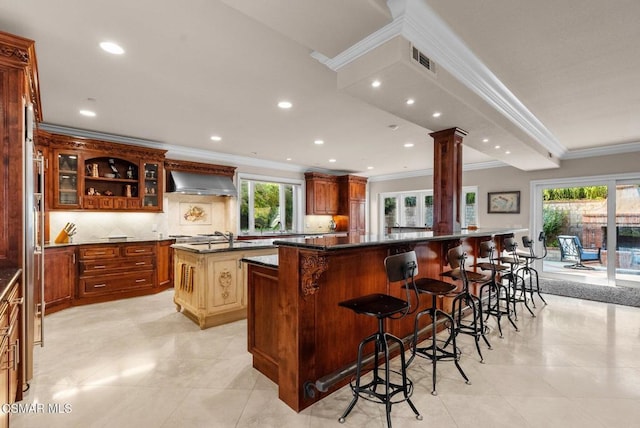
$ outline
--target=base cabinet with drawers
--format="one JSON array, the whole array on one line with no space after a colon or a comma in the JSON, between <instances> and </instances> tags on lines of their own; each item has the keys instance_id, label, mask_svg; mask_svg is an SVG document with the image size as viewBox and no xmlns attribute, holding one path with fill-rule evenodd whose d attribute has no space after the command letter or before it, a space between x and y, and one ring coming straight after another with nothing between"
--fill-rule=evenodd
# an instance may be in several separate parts
<instances>
[{"instance_id":1,"label":"base cabinet with drawers","mask_svg":"<svg viewBox=\"0 0 640 428\"><path fill-rule=\"evenodd\" d=\"M157 241L121 242L71 245L45 248L45 271L44 280L45 314L49 314L71 306L101 302L155 293L173 287L173 250L171 246L176 240L161 240Z\"/></svg>"},{"instance_id":2,"label":"base cabinet with drawers","mask_svg":"<svg viewBox=\"0 0 640 428\"><path fill-rule=\"evenodd\" d=\"M147 243L117 244L103 244L81 245L79 249L79 278L77 290L77 299L89 299L99 301L109 300L113 295L123 294L132 295L155 287L156 243Z\"/></svg>"}]
</instances>

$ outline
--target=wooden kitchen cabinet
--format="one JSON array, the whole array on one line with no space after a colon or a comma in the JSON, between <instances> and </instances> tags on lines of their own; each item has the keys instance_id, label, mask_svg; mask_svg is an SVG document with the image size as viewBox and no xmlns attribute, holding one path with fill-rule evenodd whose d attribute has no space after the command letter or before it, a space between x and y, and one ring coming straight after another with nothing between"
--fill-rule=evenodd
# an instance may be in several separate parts
<instances>
[{"instance_id":1,"label":"wooden kitchen cabinet","mask_svg":"<svg viewBox=\"0 0 640 428\"><path fill-rule=\"evenodd\" d=\"M44 291L45 309L45 315L47 315L72 306L75 288L77 280L77 265L76 246L66 246L64 247L51 247L45 249ZM39 301L39 295L35 299Z\"/></svg>"},{"instance_id":2,"label":"wooden kitchen cabinet","mask_svg":"<svg viewBox=\"0 0 640 428\"><path fill-rule=\"evenodd\" d=\"M49 205L52 208L58 208L75 209L80 208L80 199L79 195L80 191L80 176L79 172L80 164L80 154L75 151L53 150L52 156L49 160L53 167L52 175L50 180L45 180L45 183L51 181L52 185L52 199Z\"/></svg>"},{"instance_id":3,"label":"wooden kitchen cabinet","mask_svg":"<svg viewBox=\"0 0 640 428\"><path fill-rule=\"evenodd\" d=\"M326 174L316 173L305 173L306 189L306 215L333 215L338 214L339 206L338 177Z\"/></svg>"},{"instance_id":4,"label":"wooden kitchen cabinet","mask_svg":"<svg viewBox=\"0 0 640 428\"><path fill-rule=\"evenodd\" d=\"M38 147L49 154L48 162L53 166L46 170L47 176L45 181L49 184L49 191L52 196L48 207L53 210L147 211L159 212L163 210L163 185L164 170L163 166L165 150L154 149L56 134L38 130L35 141Z\"/></svg>"},{"instance_id":5,"label":"wooden kitchen cabinet","mask_svg":"<svg viewBox=\"0 0 640 428\"><path fill-rule=\"evenodd\" d=\"M165 240L161 241L158 241L156 253L157 261L157 282L159 287L166 288L173 287L173 248L171 247L175 242L175 240Z\"/></svg>"},{"instance_id":6,"label":"wooden kitchen cabinet","mask_svg":"<svg viewBox=\"0 0 640 428\"><path fill-rule=\"evenodd\" d=\"M0 398L3 404L10 404L22 400L22 381L20 356L22 351L21 346L21 314L24 301L20 295L21 282L21 276L19 272L11 279L2 292L2 297L0 301L0 343ZM0 412L0 427L9 425L8 412Z\"/></svg>"},{"instance_id":7,"label":"wooden kitchen cabinet","mask_svg":"<svg viewBox=\"0 0 640 428\"><path fill-rule=\"evenodd\" d=\"M31 378L33 363L30 352L31 339L25 332L22 313L24 307L22 303L20 270L25 268L23 253L25 227L23 223L25 217L23 201L25 197L24 179L25 175L24 164L34 153L26 153L25 137L28 133L26 123L27 112L26 107L31 104L36 122L42 122L42 114L38 83L37 61L34 41L0 31L0 160L3 164L0 173L0 219L0 269L9 269L19 274L5 286L0 305L0 398L2 406L22 400L23 385ZM0 412L0 426L9 426L10 412ZM22 353L20 345L29 342ZM17 358L23 353L25 358Z\"/></svg>"},{"instance_id":8,"label":"wooden kitchen cabinet","mask_svg":"<svg viewBox=\"0 0 640 428\"><path fill-rule=\"evenodd\" d=\"M127 297L132 297L148 294L157 290L155 270L156 264L156 242L138 242L130 243L90 244L80 245L78 249L79 271L79 276L74 304L82 304L100 302Z\"/></svg>"},{"instance_id":9,"label":"wooden kitchen cabinet","mask_svg":"<svg viewBox=\"0 0 640 428\"><path fill-rule=\"evenodd\" d=\"M356 234L358 235L366 233L366 190L367 178L350 175L339 176L340 194L340 214L346 216L347 226L347 231L351 234Z\"/></svg>"}]
</instances>

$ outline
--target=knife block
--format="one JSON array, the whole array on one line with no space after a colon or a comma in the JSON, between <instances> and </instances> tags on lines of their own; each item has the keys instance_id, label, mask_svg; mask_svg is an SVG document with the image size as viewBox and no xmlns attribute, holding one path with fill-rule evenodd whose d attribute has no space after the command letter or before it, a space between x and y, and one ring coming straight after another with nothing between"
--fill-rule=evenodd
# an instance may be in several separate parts
<instances>
[{"instance_id":1,"label":"knife block","mask_svg":"<svg viewBox=\"0 0 640 428\"><path fill-rule=\"evenodd\" d=\"M57 244L65 243L69 243L69 238L70 238L68 234L65 230L61 230L55 239L54 243L55 242Z\"/></svg>"}]
</instances>

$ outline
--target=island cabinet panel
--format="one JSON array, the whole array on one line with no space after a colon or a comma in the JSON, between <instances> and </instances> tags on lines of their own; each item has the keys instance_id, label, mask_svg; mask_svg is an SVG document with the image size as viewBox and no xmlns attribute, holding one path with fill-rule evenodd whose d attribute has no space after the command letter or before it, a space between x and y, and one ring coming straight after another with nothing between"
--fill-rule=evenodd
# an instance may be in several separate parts
<instances>
[{"instance_id":1,"label":"island cabinet panel","mask_svg":"<svg viewBox=\"0 0 640 428\"><path fill-rule=\"evenodd\" d=\"M228 254L215 260L211 259L207 260L208 265L207 270L212 274L213 280L213 287L211 293L207 293L206 298L205 307L208 308L207 315L216 313L221 308L228 310L242 309L246 306L244 303L244 291L241 283L242 279L242 270L236 257L232 254Z\"/></svg>"},{"instance_id":2,"label":"island cabinet panel","mask_svg":"<svg viewBox=\"0 0 640 428\"><path fill-rule=\"evenodd\" d=\"M246 318L247 314L247 293L244 269L241 259L248 256L254 256L274 254L278 251L274 248L260 249L250 249L206 252L195 252L174 248L174 270L175 286L174 301L176 309L195 322L202 329Z\"/></svg>"},{"instance_id":3,"label":"island cabinet panel","mask_svg":"<svg viewBox=\"0 0 640 428\"><path fill-rule=\"evenodd\" d=\"M276 383L278 383L278 317L274 316L279 311L278 286L278 269L248 264L247 269L248 299L248 312L247 316L248 322L247 330L248 336L248 350L253 356L253 367L260 371Z\"/></svg>"}]
</instances>

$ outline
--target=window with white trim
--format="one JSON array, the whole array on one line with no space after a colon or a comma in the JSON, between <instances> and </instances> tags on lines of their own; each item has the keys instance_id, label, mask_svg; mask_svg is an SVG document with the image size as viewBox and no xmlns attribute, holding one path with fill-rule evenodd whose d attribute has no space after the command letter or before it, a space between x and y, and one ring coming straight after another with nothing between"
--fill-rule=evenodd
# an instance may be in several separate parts
<instances>
[{"instance_id":1,"label":"window with white trim","mask_svg":"<svg viewBox=\"0 0 640 428\"><path fill-rule=\"evenodd\" d=\"M268 177L245 175L239 174L239 229L241 233L258 233L266 231L296 231L300 230L302 209L301 204L301 196L302 182L298 180L290 180Z\"/></svg>"},{"instance_id":2,"label":"window with white trim","mask_svg":"<svg viewBox=\"0 0 640 428\"><path fill-rule=\"evenodd\" d=\"M433 227L433 190L420 190L422 191L400 192L393 192L381 194L380 197L383 202L381 205L382 212L380 217L384 219L381 225L384 231L391 227ZM465 228L470 225L478 225L477 190L477 186L467 186L462 188L461 207L461 227Z\"/></svg>"}]
</instances>

